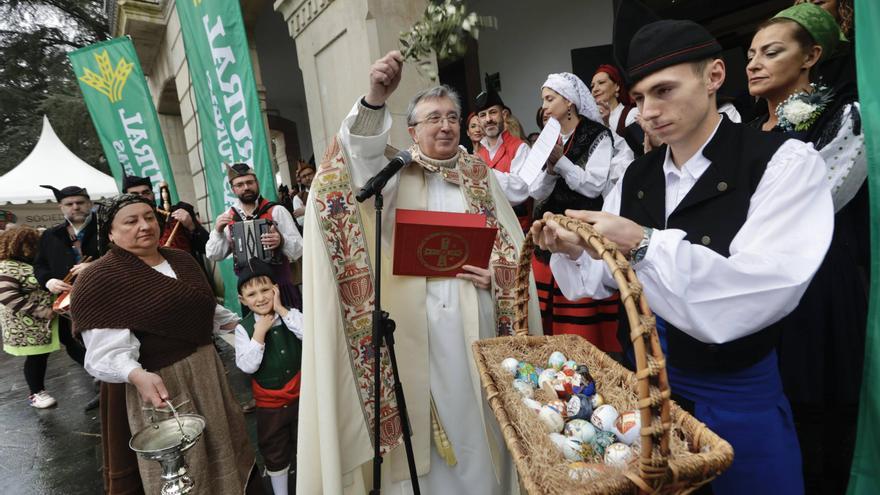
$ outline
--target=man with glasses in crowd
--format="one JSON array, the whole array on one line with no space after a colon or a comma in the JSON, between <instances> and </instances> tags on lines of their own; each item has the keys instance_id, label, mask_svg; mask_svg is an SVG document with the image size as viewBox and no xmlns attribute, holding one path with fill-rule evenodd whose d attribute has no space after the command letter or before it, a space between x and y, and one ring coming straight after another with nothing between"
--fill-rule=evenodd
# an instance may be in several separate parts
<instances>
[{"instance_id":1,"label":"man with glasses in crowd","mask_svg":"<svg viewBox=\"0 0 880 495\"><path fill-rule=\"evenodd\" d=\"M272 264L273 275L280 288L282 300L286 307L294 307L298 309L302 307L301 296L296 286L292 284L290 262L299 259L303 252L303 240L290 213L283 207L267 200L260 195L260 186L255 170L245 163L238 163L227 166L227 176L233 192L239 200L230 209L218 216L205 248L208 259L220 262L233 252L232 224L236 222L263 219L272 223L269 232L262 234L261 241L264 248L275 251L277 262Z\"/></svg>"}]
</instances>

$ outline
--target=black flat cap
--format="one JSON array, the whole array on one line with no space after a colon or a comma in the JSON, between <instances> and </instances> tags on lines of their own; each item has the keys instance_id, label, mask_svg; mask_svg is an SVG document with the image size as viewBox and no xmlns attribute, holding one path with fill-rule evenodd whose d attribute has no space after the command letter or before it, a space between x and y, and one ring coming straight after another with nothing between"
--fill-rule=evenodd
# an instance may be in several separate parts
<instances>
[{"instance_id":1,"label":"black flat cap","mask_svg":"<svg viewBox=\"0 0 880 495\"><path fill-rule=\"evenodd\" d=\"M696 61L719 56L722 51L721 45L704 27L690 20L661 20L649 9L636 0L622 0L615 16L614 33L614 53L620 66L625 68L627 80L632 84L653 73L665 68L682 63Z\"/></svg>"},{"instance_id":2,"label":"black flat cap","mask_svg":"<svg viewBox=\"0 0 880 495\"><path fill-rule=\"evenodd\" d=\"M142 177L125 175L122 182L122 192L125 193L127 192L129 188L139 186L149 186L152 190L152 185L151 180L147 177Z\"/></svg>"}]
</instances>

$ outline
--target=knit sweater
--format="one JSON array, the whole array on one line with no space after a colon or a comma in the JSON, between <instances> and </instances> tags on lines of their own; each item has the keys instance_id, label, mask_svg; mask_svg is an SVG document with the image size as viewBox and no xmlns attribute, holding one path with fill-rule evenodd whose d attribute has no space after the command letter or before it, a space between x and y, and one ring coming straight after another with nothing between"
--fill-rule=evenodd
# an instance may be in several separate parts
<instances>
[{"instance_id":1,"label":"knit sweater","mask_svg":"<svg viewBox=\"0 0 880 495\"><path fill-rule=\"evenodd\" d=\"M163 275L126 250L114 247L109 253L87 268L76 280L71 296L71 312L75 332L98 328L131 330L140 342L140 363L146 370L155 371L187 357L199 347L210 343L216 302L208 282L199 266L189 254L179 250L160 248L160 253L169 262L178 279Z\"/></svg>"}]
</instances>

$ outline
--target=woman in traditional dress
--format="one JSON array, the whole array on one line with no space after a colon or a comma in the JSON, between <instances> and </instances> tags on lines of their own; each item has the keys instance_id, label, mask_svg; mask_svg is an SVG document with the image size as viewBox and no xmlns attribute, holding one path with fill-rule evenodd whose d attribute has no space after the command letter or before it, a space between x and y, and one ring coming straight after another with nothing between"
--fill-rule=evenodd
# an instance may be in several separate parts
<instances>
[{"instance_id":1,"label":"woman in traditional dress","mask_svg":"<svg viewBox=\"0 0 880 495\"><path fill-rule=\"evenodd\" d=\"M561 124L561 135L542 172L530 187L530 194L536 201L533 218L540 219L547 212L563 214L566 209L585 210L602 210L603 195L613 187L614 181L612 174L613 140L610 132L603 124L595 101L584 83L575 75L569 73L549 74L541 89L543 116L555 118ZM545 334L575 334L583 336L604 351L619 352L621 348L616 338L618 311L618 296L603 300L581 299L572 302L564 297L554 279L549 264L550 252L537 249L532 264L539 296Z\"/></svg>"},{"instance_id":2,"label":"woman in traditional dress","mask_svg":"<svg viewBox=\"0 0 880 495\"><path fill-rule=\"evenodd\" d=\"M57 325L52 324L53 313L51 295L41 288L34 275L32 263L39 245L40 233L31 227L21 226L0 233L0 325L2 329L4 351L14 356L24 356L24 376L30 392L28 401L31 406L40 409L56 405L57 401L45 391L44 382L49 354L60 348Z\"/></svg>"},{"instance_id":3,"label":"woman in traditional dress","mask_svg":"<svg viewBox=\"0 0 880 495\"><path fill-rule=\"evenodd\" d=\"M102 382L101 414L106 482L109 493L126 493L138 471L145 493L159 493L162 482L159 463L137 458L137 471L132 466L133 455L126 444L131 435L149 426L153 418L160 420L170 417L169 402L181 413L195 413L206 417L206 429L199 441L186 454L188 469L199 493L240 495L250 488L258 489L258 482L248 482L254 466L254 452L249 443L241 410L227 382L224 368L212 343L212 331L234 328L238 317L217 304L206 277L195 260L183 251L158 247L159 229L152 205L139 196L124 194L100 204L98 212L99 249L106 253L78 277L72 293L72 313L75 331L83 336L87 350L84 368Z\"/></svg>"},{"instance_id":4,"label":"woman in traditional dress","mask_svg":"<svg viewBox=\"0 0 880 495\"><path fill-rule=\"evenodd\" d=\"M620 177L635 157L644 154L643 143L644 136L637 122L639 110L631 99L622 77L616 67L604 63L598 67L592 79L591 86L591 92L599 107L600 112L607 127L612 131L614 140L614 157L615 167L621 169L614 171L614 177Z\"/></svg>"},{"instance_id":5,"label":"woman in traditional dress","mask_svg":"<svg viewBox=\"0 0 880 495\"><path fill-rule=\"evenodd\" d=\"M815 4L805 3L786 9L760 27L752 41L747 69L750 93L766 101L770 112L751 123L767 132L780 132L814 145L824 159L835 209L834 235L826 257L796 309L784 319L780 350L780 367L786 394L791 402L802 448L808 493L842 493L846 486L854 443L864 350L867 313L868 217L865 148L858 103L854 94L810 82L818 64L835 51L840 34L834 18Z\"/></svg>"},{"instance_id":6,"label":"woman in traditional dress","mask_svg":"<svg viewBox=\"0 0 880 495\"><path fill-rule=\"evenodd\" d=\"M484 134L477 115L475 112L470 112L466 121L466 133L471 143L472 149L471 153L475 155L479 151Z\"/></svg>"}]
</instances>

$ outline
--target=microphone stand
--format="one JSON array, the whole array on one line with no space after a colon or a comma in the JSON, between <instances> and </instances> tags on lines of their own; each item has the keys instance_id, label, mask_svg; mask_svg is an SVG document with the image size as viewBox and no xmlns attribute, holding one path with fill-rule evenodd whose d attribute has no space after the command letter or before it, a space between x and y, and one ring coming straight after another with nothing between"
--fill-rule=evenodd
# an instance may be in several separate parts
<instances>
[{"instance_id":1,"label":"microphone stand","mask_svg":"<svg viewBox=\"0 0 880 495\"><path fill-rule=\"evenodd\" d=\"M420 495L411 436L411 431L403 389L399 374L395 351L393 333L397 325L381 307L382 228L382 215L384 199L382 193L383 183L377 189L375 195L375 248L374 279L375 301L372 332L374 387L374 409L373 428L374 434L373 487L369 495L381 495L381 464L383 460L380 451L380 408L381 390L380 353L383 341L388 350L394 381L394 391L399 410L403 436L413 493Z\"/></svg>"}]
</instances>

